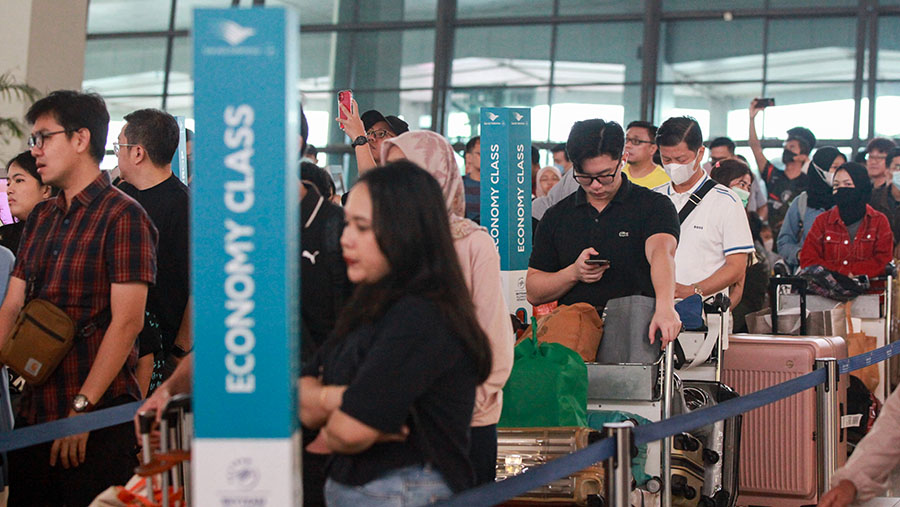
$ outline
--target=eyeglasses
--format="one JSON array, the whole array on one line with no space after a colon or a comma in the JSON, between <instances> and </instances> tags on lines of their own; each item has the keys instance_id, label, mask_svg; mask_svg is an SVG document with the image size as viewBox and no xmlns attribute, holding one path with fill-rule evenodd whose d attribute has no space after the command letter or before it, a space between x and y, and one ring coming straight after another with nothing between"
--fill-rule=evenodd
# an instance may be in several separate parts
<instances>
[{"instance_id":1,"label":"eyeglasses","mask_svg":"<svg viewBox=\"0 0 900 507\"><path fill-rule=\"evenodd\" d=\"M642 144L651 144L654 142L653 141L637 139L637 138L626 137L625 139L625 143L634 145L639 146Z\"/></svg>"},{"instance_id":2,"label":"eyeglasses","mask_svg":"<svg viewBox=\"0 0 900 507\"><path fill-rule=\"evenodd\" d=\"M580 167L574 167L575 172L573 178L580 184L586 186L591 186L595 180L602 185L608 185L612 183L618 171L618 166L612 173L593 175L579 173Z\"/></svg>"},{"instance_id":3,"label":"eyeglasses","mask_svg":"<svg viewBox=\"0 0 900 507\"><path fill-rule=\"evenodd\" d=\"M867 156L867 160L886 160L887 156L888 155L880 155L868 154Z\"/></svg>"},{"instance_id":4,"label":"eyeglasses","mask_svg":"<svg viewBox=\"0 0 900 507\"><path fill-rule=\"evenodd\" d=\"M69 128L51 132L37 132L30 135L27 141L28 148L42 148L45 139L52 136L61 133L69 132Z\"/></svg>"},{"instance_id":5,"label":"eyeglasses","mask_svg":"<svg viewBox=\"0 0 900 507\"><path fill-rule=\"evenodd\" d=\"M370 131L366 134L368 142L372 143L377 139L382 139L386 137L389 131L385 129L376 130Z\"/></svg>"},{"instance_id":6,"label":"eyeglasses","mask_svg":"<svg viewBox=\"0 0 900 507\"><path fill-rule=\"evenodd\" d=\"M113 150L115 155L118 155L121 147L129 147L140 146L137 144L132 144L113 142Z\"/></svg>"}]
</instances>

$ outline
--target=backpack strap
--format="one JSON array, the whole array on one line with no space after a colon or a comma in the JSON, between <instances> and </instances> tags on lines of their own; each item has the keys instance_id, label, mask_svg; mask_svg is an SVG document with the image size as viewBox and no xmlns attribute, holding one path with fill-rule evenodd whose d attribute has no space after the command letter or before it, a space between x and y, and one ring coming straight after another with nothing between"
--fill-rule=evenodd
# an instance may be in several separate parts
<instances>
[{"instance_id":1,"label":"backpack strap","mask_svg":"<svg viewBox=\"0 0 900 507\"><path fill-rule=\"evenodd\" d=\"M697 207L708 192L718 184L713 179L708 179L696 192L692 193L687 203L683 206L678 215L679 217L680 223L684 223L693 210Z\"/></svg>"}]
</instances>

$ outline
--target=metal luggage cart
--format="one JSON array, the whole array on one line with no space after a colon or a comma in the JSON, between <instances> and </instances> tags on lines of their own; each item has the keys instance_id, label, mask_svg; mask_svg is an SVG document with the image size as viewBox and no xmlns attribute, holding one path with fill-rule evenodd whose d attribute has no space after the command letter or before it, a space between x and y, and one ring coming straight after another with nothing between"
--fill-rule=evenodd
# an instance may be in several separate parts
<instances>
[{"instance_id":1,"label":"metal luggage cart","mask_svg":"<svg viewBox=\"0 0 900 507\"><path fill-rule=\"evenodd\" d=\"M147 411L139 413L140 429L142 449L142 464L136 468L135 474L147 478L147 498L154 499L154 484L161 490L159 507L187 507L191 505L190 497L191 489L189 460L190 462L190 446L193 436L193 418L190 395L176 395L170 399L164 408L159 427L159 449L154 449L151 442L151 435L156 418L156 411Z\"/></svg>"},{"instance_id":2,"label":"metal luggage cart","mask_svg":"<svg viewBox=\"0 0 900 507\"><path fill-rule=\"evenodd\" d=\"M723 299L716 299L713 304L704 303L704 312L707 330L685 330L679 335L678 340L686 354L685 363L678 370L678 376L684 380L712 381L721 382L721 366L724 351L728 349L728 341L731 331L731 321L730 302L727 297Z\"/></svg>"},{"instance_id":3,"label":"metal luggage cart","mask_svg":"<svg viewBox=\"0 0 900 507\"><path fill-rule=\"evenodd\" d=\"M606 410L630 412L652 421L665 420L672 416L676 390L675 384L673 347L669 345L656 363L625 363L615 364L587 363L588 375L588 410ZM661 442L657 441L648 444L646 471L652 478L643 488L652 493L661 492L662 506L670 506L672 501L671 490L665 477L671 477L671 458L672 438L667 438Z\"/></svg>"}]
</instances>

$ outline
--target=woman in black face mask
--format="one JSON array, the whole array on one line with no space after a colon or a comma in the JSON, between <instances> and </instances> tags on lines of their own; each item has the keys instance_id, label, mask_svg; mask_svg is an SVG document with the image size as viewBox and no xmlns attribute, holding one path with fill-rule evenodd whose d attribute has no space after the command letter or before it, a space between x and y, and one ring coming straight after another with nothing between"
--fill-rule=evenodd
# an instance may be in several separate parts
<instances>
[{"instance_id":1,"label":"woman in black face mask","mask_svg":"<svg viewBox=\"0 0 900 507\"><path fill-rule=\"evenodd\" d=\"M892 259L893 236L886 216L868 205L873 188L865 167L860 164L850 162L840 166L833 176L833 192L835 207L816 218L799 255L800 266L822 265L827 269L850 276L867 275L871 277L883 275L886 266Z\"/></svg>"},{"instance_id":2,"label":"woman in black face mask","mask_svg":"<svg viewBox=\"0 0 900 507\"><path fill-rule=\"evenodd\" d=\"M813 157L808 172L808 188L794 199L790 205L777 238L778 254L782 256L791 271L796 270L799 265L798 255L809 232L816 218L834 205L834 200L832 184L834 172L848 160L836 147L827 146L818 149Z\"/></svg>"}]
</instances>

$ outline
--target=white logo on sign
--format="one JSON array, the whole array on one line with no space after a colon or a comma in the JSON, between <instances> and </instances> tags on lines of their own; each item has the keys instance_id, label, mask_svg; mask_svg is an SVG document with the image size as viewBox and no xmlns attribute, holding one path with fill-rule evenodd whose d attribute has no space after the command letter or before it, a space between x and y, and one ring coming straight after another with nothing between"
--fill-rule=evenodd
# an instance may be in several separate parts
<instances>
[{"instance_id":1,"label":"white logo on sign","mask_svg":"<svg viewBox=\"0 0 900 507\"><path fill-rule=\"evenodd\" d=\"M499 118L499 116L493 113L490 113L489 111L488 116L490 121L494 121Z\"/></svg>"},{"instance_id":2,"label":"white logo on sign","mask_svg":"<svg viewBox=\"0 0 900 507\"><path fill-rule=\"evenodd\" d=\"M516 112L514 112L514 114L516 121L521 121L524 117L520 114Z\"/></svg>"},{"instance_id":3,"label":"white logo on sign","mask_svg":"<svg viewBox=\"0 0 900 507\"><path fill-rule=\"evenodd\" d=\"M226 42L232 46L238 46L251 36L255 35L256 31L254 28L245 27L229 20L227 20L220 23L220 35Z\"/></svg>"},{"instance_id":4,"label":"white logo on sign","mask_svg":"<svg viewBox=\"0 0 900 507\"><path fill-rule=\"evenodd\" d=\"M301 252L303 258L308 258L313 265L317 264L316 263L316 257L319 255L320 251L317 251L313 253L309 252L305 250Z\"/></svg>"},{"instance_id":5,"label":"white logo on sign","mask_svg":"<svg viewBox=\"0 0 900 507\"><path fill-rule=\"evenodd\" d=\"M42 363L33 358L29 358L24 368L27 373L33 376L37 376L42 368Z\"/></svg>"}]
</instances>

